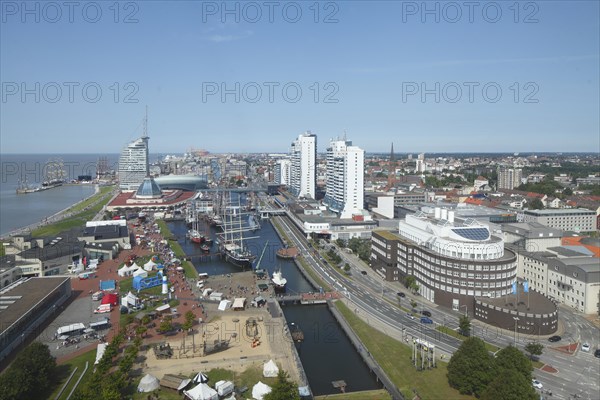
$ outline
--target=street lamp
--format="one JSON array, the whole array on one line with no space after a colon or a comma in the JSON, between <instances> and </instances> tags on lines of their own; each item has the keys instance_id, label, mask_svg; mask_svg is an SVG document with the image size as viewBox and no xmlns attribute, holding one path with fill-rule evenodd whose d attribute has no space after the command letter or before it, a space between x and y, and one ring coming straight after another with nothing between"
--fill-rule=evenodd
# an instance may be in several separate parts
<instances>
[{"instance_id":1,"label":"street lamp","mask_svg":"<svg viewBox=\"0 0 600 400\"><path fill-rule=\"evenodd\" d=\"M513 317L514 321L515 319L514 336L514 344L516 348L516 343L517 327L517 323L519 320L519 318L517 317Z\"/></svg>"}]
</instances>

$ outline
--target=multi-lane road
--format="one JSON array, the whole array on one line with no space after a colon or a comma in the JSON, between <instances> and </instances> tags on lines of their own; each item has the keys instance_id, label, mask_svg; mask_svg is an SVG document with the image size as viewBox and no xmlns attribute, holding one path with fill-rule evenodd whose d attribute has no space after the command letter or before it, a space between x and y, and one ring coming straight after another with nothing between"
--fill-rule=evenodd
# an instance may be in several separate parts
<instances>
[{"instance_id":1,"label":"multi-lane road","mask_svg":"<svg viewBox=\"0 0 600 400\"><path fill-rule=\"evenodd\" d=\"M351 277L331 266L317 254L294 224L287 217L276 217L286 234L294 243L310 266L332 288L344 294L347 302L362 319L393 337L406 340L414 337L423 339L435 344L439 354L451 354L462 344L459 340L435 330L435 326L442 324L451 328L458 328L458 315L435 305L404 291L396 284L385 281L373 271L365 268L363 263L355 256L338 250L338 255L351 266ZM545 397L555 399L584 399L595 400L600 399L600 359L593 356L594 351L600 343L600 331L581 316L561 308L560 318L564 327L563 340L556 344L545 343L544 354L540 357L541 361L557 369L557 374L535 369L534 375L544 386L540 393ZM478 323L473 324L472 333L499 347L515 344L520 348L536 339L529 336L515 335L511 332ZM433 325L422 324L418 317L413 317L400 309L397 304L409 309L412 298L417 301L419 311L426 309L432 313ZM588 353L578 350L571 355L547 348L575 342L588 342L592 347ZM397 291L403 291L407 297L402 299L397 295Z\"/></svg>"}]
</instances>

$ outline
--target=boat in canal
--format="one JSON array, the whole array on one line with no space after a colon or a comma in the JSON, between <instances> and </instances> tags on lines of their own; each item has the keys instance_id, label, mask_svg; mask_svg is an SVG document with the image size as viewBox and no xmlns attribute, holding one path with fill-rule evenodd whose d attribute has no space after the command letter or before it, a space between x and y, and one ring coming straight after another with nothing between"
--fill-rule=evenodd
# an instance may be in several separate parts
<instances>
[{"instance_id":1,"label":"boat in canal","mask_svg":"<svg viewBox=\"0 0 600 400\"><path fill-rule=\"evenodd\" d=\"M287 280L282 274L281 269L276 270L278 271L273 272L271 281L273 284L275 292L285 292L286 288Z\"/></svg>"}]
</instances>

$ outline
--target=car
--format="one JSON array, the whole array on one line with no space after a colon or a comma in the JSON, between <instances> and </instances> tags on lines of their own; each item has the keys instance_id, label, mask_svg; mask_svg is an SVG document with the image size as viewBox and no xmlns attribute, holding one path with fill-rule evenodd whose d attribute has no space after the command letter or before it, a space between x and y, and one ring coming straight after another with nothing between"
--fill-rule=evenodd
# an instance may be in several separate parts
<instances>
[{"instance_id":1,"label":"car","mask_svg":"<svg viewBox=\"0 0 600 400\"><path fill-rule=\"evenodd\" d=\"M421 314L427 317L431 317L432 315L430 311L424 310L420 312L422 313Z\"/></svg>"},{"instance_id":2,"label":"car","mask_svg":"<svg viewBox=\"0 0 600 400\"><path fill-rule=\"evenodd\" d=\"M416 318L410 313L406 313L406 316L411 319L413 320Z\"/></svg>"},{"instance_id":3,"label":"car","mask_svg":"<svg viewBox=\"0 0 600 400\"><path fill-rule=\"evenodd\" d=\"M532 379L532 386L533 384L534 388L536 388L541 390L543 387L542 383L535 379Z\"/></svg>"},{"instance_id":4,"label":"car","mask_svg":"<svg viewBox=\"0 0 600 400\"><path fill-rule=\"evenodd\" d=\"M427 317L421 317L420 322L424 324L433 324L433 323L432 319L431 319Z\"/></svg>"},{"instance_id":5,"label":"car","mask_svg":"<svg viewBox=\"0 0 600 400\"><path fill-rule=\"evenodd\" d=\"M585 352L589 352L590 350L590 344L586 342L581 345L581 350Z\"/></svg>"},{"instance_id":6,"label":"car","mask_svg":"<svg viewBox=\"0 0 600 400\"><path fill-rule=\"evenodd\" d=\"M402 292L397 292L397 295L402 298L406 297L404 293Z\"/></svg>"},{"instance_id":7,"label":"car","mask_svg":"<svg viewBox=\"0 0 600 400\"><path fill-rule=\"evenodd\" d=\"M555 335L548 338L549 343L550 342L557 342L561 340L561 337L557 335Z\"/></svg>"},{"instance_id":8,"label":"car","mask_svg":"<svg viewBox=\"0 0 600 400\"><path fill-rule=\"evenodd\" d=\"M367 272L365 270L361 270L361 274L366 275L367 275Z\"/></svg>"},{"instance_id":9,"label":"car","mask_svg":"<svg viewBox=\"0 0 600 400\"><path fill-rule=\"evenodd\" d=\"M594 353L594 356L598 358L600 358L600 349L596 349Z\"/></svg>"}]
</instances>

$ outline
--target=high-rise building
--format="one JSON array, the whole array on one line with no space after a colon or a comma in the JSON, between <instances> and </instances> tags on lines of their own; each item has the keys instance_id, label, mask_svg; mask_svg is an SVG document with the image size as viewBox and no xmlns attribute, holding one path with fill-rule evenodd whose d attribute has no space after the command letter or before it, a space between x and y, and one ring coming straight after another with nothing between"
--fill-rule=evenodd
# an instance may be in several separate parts
<instances>
[{"instance_id":1,"label":"high-rise building","mask_svg":"<svg viewBox=\"0 0 600 400\"><path fill-rule=\"evenodd\" d=\"M522 169L518 168L514 168L505 166L499 166L497 171L498 179L498 185L497 189L509 189L511 190L521 185L522 177Z\"/></svg>"},{"instance_id":2,"label":"high-rise building","mask_svg":"<svg viewBox=\"0 0 600 400\"><path fill-rule=\"evenodd\" d=\"M315 198L316 174L316 154L317 140L316 136L309 131L300 135L291 145L290 190L296 197Z\"/></svg>"},{"instance_id":3,"label":"high-rise building","mask_svg":"<svg viewBox=\"0 0 600 400\"><path fill-rule=\"evenodd\" d=\"M422 173L426 171L425 157L424 153L420 153L422 154L419 154L417 159L416 161L416 165L415 172L418 173Z\"/></svg>"},{"instance_id":4,"label":"high-rise building","mask_svg":"<svg viewBox=\"0 0 600 400\"><path fill-rule=\"evenodd\" d=\"M149 165L148 136L144 136L129 143L122 151L119 160L119 186L121 190L137 190L144 180L149 174Z\"/></svg>"},{"instance_id":5,"label":"high-rise building","mask_svg":"<svg viewBox=\"0 0 600 400\"><path fill-rule=\"evenodd\" d=\"M276 162L274 173L274 182L277 184L286 185L290 185L290 173L291 161L288 159L281 159Z\"/></svg>"},{"instance_id":6,"label":"high-rise building","mask_svg":"<svg viewBox=\"0 0 600 400\"><path fill-rule=\"evenodd\" d=\"M147 134L148 122L148 111L146 107L146 114L143 123L143 133L142 137L133 141L123 148L119 160L118 176L120 189L126 191L137 190L144 180L150 174L149 161L149 148L148 146L149 138Z\"/></svg>"},{"instance_id":7,"label":"high-rise building","mask_svg":"<svg viewBox=\"0 0 600 400\"><path fill-rule=\"evenodd\" d=\"M353 146L351 141L341 140L332 140L327 150L327 177L325 203L331 210L340 213L340 218L350 218L354 214L363 209L364 199L364 151L357 146Z\"/></svg>"}]
</instances>

